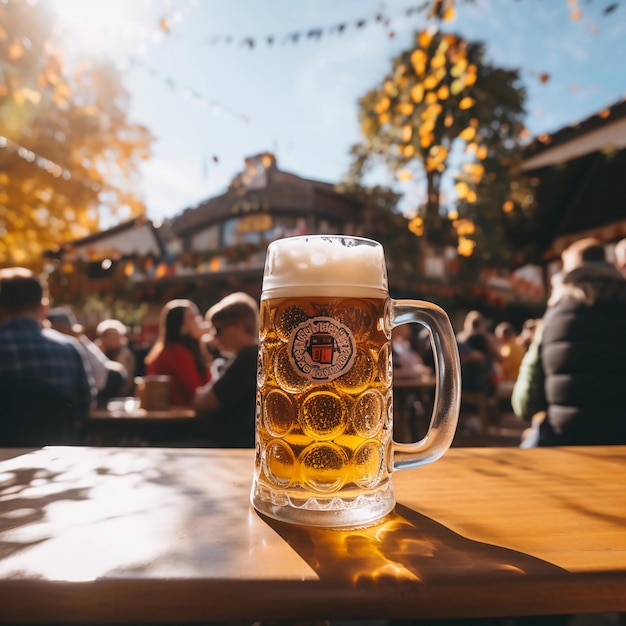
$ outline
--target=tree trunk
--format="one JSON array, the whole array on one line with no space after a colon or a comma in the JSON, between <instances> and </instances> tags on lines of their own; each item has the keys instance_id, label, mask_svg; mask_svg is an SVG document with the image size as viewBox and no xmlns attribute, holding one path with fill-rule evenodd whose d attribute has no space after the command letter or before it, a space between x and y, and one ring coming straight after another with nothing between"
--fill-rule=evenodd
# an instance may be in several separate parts
<instances>
[{"instance_id":1,"label":"tree trunk","mask_svg":"<svg viewBox=\"0 0 626 626\"><path fill-rule=\"evenodd\" d=\"M441 176L438 171L427 172L427 194L426 213L424 221L425 223L425 231L426 239L432 243L441 243L443 238L442 225L442 221L440 213L440 190Z\"/></svg>"}]
</instances>

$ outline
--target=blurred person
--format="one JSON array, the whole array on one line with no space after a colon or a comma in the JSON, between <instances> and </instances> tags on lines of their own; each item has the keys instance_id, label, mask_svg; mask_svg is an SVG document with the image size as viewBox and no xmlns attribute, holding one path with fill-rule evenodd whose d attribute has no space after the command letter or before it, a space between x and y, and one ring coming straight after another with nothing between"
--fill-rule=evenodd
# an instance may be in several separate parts
<instances>
[{"instance_id":1,"label":"blurred person","mask_svg":"<svg viewBox=\"0 0 626 626\"><path fill-rule=\"evenodd\" d=\"M95 392L88 364L83 361L78 342L42 325L48 309L47 283L25 268L13 267L0 270L0 382L2 403L0 437L4 444L44 445L54 443L77 443L76 437L82 421L87 417ZM24 429L28 429L36 419L41 420L33 432L20 431L18 420L22 420ZM27 406L36 414L32 423L24 412ZM73 419L65 434L55 428L64 429L67 418ZM57 407L50 406L54 396L60 401ZM12 441L6 441L11 438L11 432L17 438ZM19 398L18 393L26 394Z\"/></svg>"},{"instance_id":2,"label":"blurred person","mask_svg":"<svg viewBox=\"0 0 626 626\"><path fill-rule=\"evenodd\" d=\"M412 339L412 332L409 324L403 324L392 328L392 359L394 371L394 375L417 375L428 372L430 369L425 366L422 358L414 346Z\"/></svg>"},{"instance_id":3,"label":"blurred person","mask_svg":"<svg viewBox=\"0 0 626 626\"><path fill-rule=\"evenodd\" d=\"M175 299L167 303L161 311L158 338L145 359L146 375L167 375L171 377L170 392L170 403L175 406L193 406L195 390L211 380L210 359L202 341L204 331L200 314L197 307L192 301L185 299Z\"/></svg>"},{"instance_id":4,"label":"blurred person","mask_svg":"<svg viewBox=\"0 0 626 626\"><path fill-rule=\"evenodd\" d=\"M522 330L519 336L519 339L524 351L527 351L533 340L535 332L539 325L541 320L539 319L530 318L525 321L522 326Z\"/></svg>"},{"instance_id":5,"label":"blurred person","mask_svg":"<svg viewBox=\"0 0 626 626\"><path fill-rule=\"evenodd\" d=\"M618 270L626 277L626 237L617 243L615 247L615 264Z\"/></svg>"},{"instance_id":6,"label":"blurred person","mask_svg":"<svg viewBox=\"0 0 626 626\"><path fill-rule=\"evenodd\" d=\"M473 310L468 312L464 320L463 330L457 336L457 343L459 347L463 389L469 391L477 391L485 393L489 397L494 396L496 391L496 382L497 372L501 358L498 344L494 335L488 332L484 317L479 311Z\"/></svg>"},{"instance_id":7,"label":"blurred person","mask_svg":"<svg viewBox=\"0 0 626 626\"><path fill-rule=\"evenodd\" d=\"M195 407L199 415L204 421L210 445L217 447L249 448L255 445L256 382L259 324L259 306L252 297L242 292L236 292L225 297L207 311L205 318L212 326L216 342L222 354L230 359L225 364L218 378L196 391Z\"/></svg>"},{"instance_id":8,"label":"blurred person","mask_svg":"<svg viewBox=\"0 0 626 626\"><path fill-rule=\"evenodd\" d=\"M555 283L541 327L541 334L536 338L537 350L535 374L544 377L543 388L545 401L539 396L522 398L530 408L525 411L524 418L534 411L534 439L539 446L567 445L606 445L626 443L626 416L623 399L623 384L626 378L626 279L615 267L606 262L602 242L592 238L585 238L574 243L563 252L563 273ZM536 413L544 402L545 416L542 420ZM515 412L524 410L520 404Z\"/></svg>"},{"instance_id":9,"label":"blurred person","mask_svg":"<svg viewBox=\"0 0 626 626\"><path fill-rule=\"evenodd\" d=\"M96 328L96 336L95 343L105 355L109 359L122 364L127 372L127 379L122 391L122 395L127 395L131 394L134 387L134 380L136 369L136 360L134 354L128 345L127 332L126 325L120 321L115 319L107 319L100 322Z\"/></svg>"},{"instance_id":10,"label":"blurred person","mask_svg":"<svg viewBox=\"0 0 626 626\"><path fill-rule=\"evenodd\" d=\"M51 328L67 336L74 337L78 342L79 349L82 353L83 357L89 364L97 392L97 404L101 407L105 406L108 400L121 395L129 377L128 373L123 365L108 358L93 341L88 338L71 308L66 306L51 308L46 315Z\"/></svg>"},{"instance_id":11,"label":"blurred person","mask_svg":"<svg viewBox=\"0 0 626 626\"><path fill-rule=\"evenodd\" d=\"M500 350L500 372L502 380L508 383L514 383L517 378L520 365L525 352L523 345L512 324L508 322L502 322L496 326L494 333L498 341Z\"/></svg>"}]
</instances>

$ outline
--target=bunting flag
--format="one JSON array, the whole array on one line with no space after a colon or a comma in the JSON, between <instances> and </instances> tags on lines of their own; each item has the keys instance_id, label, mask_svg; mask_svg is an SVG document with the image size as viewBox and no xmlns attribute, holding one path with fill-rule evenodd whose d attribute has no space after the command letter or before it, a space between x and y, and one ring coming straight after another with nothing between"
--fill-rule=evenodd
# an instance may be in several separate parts
<instances>
[{"instance_id":1,"label":"bunting flag","mask_svg":"<svg viewBox=\"0 0 626 626\"><path fill-rule=\"evenodd\" d=\"M147 71L150 75L163 80L163 81L171 90L180 92L195 104L208 107L214 114L223 116L228 119L235 119L245 124L249 124L250 120L248 116L244 114L236 113L225 108L215 99L207 96L196 90L179 84L175 79L165 74L155 67L148 64L136 57L129 59L129 66L141 68Z\"/></svg>"},{"instance_id":2,"label":"bunting flag","mask_svg":"<svg viewBox=\"0 0 626 626\"><path fill-rule=\"evenodd\" d=\"M318 42L325 36L332 36L341 35L350 30L361 30L370 24L380 25L387 30L389 37L393 38L395 34L392 28L392 21L399 18L406 19L425 12L431 9L427 16L443 19L443 16L437 14L435 9L442 0L426 0L416 5L410 5L394 16L388 16L381 12L372 15L367 18L361 18L351 21L340 22L327 27L313 27L282 34L271 34L259 36L236 36L231 34L219 35L213 35L205 40L205 44L212 46L223 45L221 46L234 45L252 50L260 45L271 47L278 45L297 44L302 41L311 41Z\"/></svg>"}]
</instances>

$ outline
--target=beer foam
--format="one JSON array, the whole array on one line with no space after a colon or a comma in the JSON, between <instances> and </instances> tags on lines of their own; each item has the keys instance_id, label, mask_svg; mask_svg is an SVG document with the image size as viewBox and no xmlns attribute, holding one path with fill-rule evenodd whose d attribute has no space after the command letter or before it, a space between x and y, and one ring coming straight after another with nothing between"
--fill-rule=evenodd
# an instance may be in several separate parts
<instances>
[{"instance_id":1,"label":"beer foam","mask_svg":"<svg viewBox=\"0 0 626 626\"><path fill-rule=\"evenodd\" d=\"M263 284L263 292L266 297L288 295L365 295L369 292L378 297L387 291L387 275L383 249L378 243L371 240L345 236L329 236L317 235L286 238L274 241L268 246Z\"/></svg>"}]
</instances>

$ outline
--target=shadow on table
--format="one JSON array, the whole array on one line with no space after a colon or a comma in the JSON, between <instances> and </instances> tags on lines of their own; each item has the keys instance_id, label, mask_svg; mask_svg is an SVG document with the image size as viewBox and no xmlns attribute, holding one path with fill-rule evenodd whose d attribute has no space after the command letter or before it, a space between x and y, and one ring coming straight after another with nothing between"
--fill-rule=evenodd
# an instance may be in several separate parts
<instances>
[{"instance_id":1,"label":"shadow on table","mask_svg":"<svg viewBox=\"0 0 626 626\"><path fill-rule=\"evenodd\" d=\"M267 523L303 558L318 575L322 584L332 586L333 581L350 581L363 604L363 611L370 619L406 615L407 597L414 598L416 613L429 617L430 613L439 613L437 606L449 606L448 614L462 614L468 605L476 615L490 602L490 595L497 599L500 592L493 586L512 578L519 582L519 598L509 599L508 607L513 601L517 614L532 612L528 596L537 585L537 580L569 575L564 569L530 555L502 547L468 539L430 518L402 505L397 505L396 509L378 525L363 529L337 530L294 526L266 518ZM504 624L498 617L472 620L438 620L417 621L416 624ZM384 599L385 615L376 615L376 610ZM396 599L402 599L403 608L398 611L393 608ZM463 590L463 578L472 583ZM485 579L484 589L479 586L481 577ZM566 623L549 621L550 625ZM399 620L398 624L413 624Z\"/></svg>"},{"instance_id":2,"label":"shadow on table","mask_svg":"<svg viewBox=\"0 0 626 626\"><path fill-rule=\"evenodd\" d=\"M526 554L498 546L471 540L458 534L434 520L403 505L399 505L379 524L364 529L337 530L290 525L264 517L268 524L314 569L321 579L350 579L355 586L372 583L381 578L427 582L449 577L451 564L454 564L455 571L466 570L467 574L508 576L521 578L528 574L535 576L565 572L562 568Z\"/></svg>"}]
</instances>

